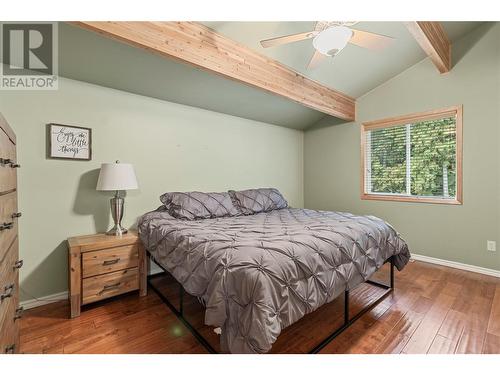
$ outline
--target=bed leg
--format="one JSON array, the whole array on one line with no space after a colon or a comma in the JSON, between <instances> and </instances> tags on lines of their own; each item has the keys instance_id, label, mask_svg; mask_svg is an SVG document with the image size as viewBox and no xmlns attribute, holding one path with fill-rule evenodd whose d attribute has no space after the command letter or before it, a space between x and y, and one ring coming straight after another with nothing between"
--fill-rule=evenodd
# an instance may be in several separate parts
<instances>
[{"instance_id":1,"label":"bed leg","mask_svg":"<svg viewBox=\"0 0 500 375\"><path fill-rule=\"evenodd\" d=\"M393 255L390 259L390 287L393 291L395 283L394 282L394 257Z\"/></svg>"},{"instance_id":2,"label":"bed leg","mask_svg":"<svg viewBox=\"0 0 500 375\"><path fill-rule=\"evenodd\" d=\"M184 294L184 290L183 286L179 283L179 312L182 317L183 315L183 306Z\"/></svg>"},{"instance_id":3,"label":"bed leg","mask_svg":"<svg viewBox=\"0 0 500 375\"><path fill-rule=\"evenodd\" d=\"M349 292L347 289L344 293L344 325L348 325L349 323Z\"/></svg>"}]
</instances>

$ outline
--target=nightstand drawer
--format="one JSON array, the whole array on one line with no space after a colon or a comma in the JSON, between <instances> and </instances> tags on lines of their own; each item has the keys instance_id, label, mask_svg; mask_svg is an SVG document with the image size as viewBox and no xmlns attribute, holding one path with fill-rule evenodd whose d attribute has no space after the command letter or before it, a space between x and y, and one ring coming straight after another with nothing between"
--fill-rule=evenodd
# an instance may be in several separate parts
<instances>
[{"instance_id":1,"label":"nightstand drawer","mask_svg":"<svg viewBox=\"0 0 500 375\"><path fill-rule=\"evenodd\" d=\"M83 279L82 292L82 303L85 304L97 301L131 291L139 289L139 274L138 267L121 271L114 272L103 275L95 276Z\"/></svg>"},{"instance_id":2,"label":"nightstand drawer","mask_svg":"<svg viewBox=\"0 0 500 375\"><path fill-rule=\"evenodd\" d=\"M103 274L129 268L137 267L139 262L139 253L137 244L133 244L109 249L89 252L82 255L82 272L84 278Z\"/></svg>"}]
</instances>

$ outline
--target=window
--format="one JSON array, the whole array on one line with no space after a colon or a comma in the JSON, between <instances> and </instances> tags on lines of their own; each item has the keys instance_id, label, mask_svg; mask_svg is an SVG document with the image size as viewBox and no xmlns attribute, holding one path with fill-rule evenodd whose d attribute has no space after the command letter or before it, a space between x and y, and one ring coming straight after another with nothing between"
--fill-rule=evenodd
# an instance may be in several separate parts
<instances>
[{"instance_id":1,"label":"window","mask_svg":"<svg viewBox=\"0 0 500 375\"><path fill-rule=\"evenodd\" d=\"M406 201L433 203L462 204L462 107L454 107L441 110L364 123L361 128L362 174L362 199Z\"/></svg>"}]
</instances>

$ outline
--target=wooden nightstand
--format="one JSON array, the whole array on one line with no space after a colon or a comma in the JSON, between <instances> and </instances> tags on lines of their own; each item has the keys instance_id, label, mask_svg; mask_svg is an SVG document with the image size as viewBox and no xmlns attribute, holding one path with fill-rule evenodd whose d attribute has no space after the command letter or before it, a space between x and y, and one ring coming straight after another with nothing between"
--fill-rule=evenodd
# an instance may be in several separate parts
<instances>
[{"instance_id":1,"label":"wooden nightstand","mask_svg":"<svg viewBox=\"0 0 500 375\"><path fill-rule=\"evenodd\" d=\"M69 252L69 279L71 319L80 315L81 306L90 303L135 290L139 290L139 295L144 297L147 293L147 261L144 249L136 232L129 232L120 237L103 234L86 235L68 238Z\"/></svg>"}]
</instances>

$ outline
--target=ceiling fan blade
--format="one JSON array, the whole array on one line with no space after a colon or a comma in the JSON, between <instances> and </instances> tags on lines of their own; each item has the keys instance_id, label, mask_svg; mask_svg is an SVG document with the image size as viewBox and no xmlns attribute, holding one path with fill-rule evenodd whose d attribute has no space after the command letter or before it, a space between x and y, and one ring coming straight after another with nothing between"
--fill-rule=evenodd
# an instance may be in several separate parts
<instances>
[{"instance_id":1,"label":"ceiling fan blade","mask_svg":"<svg viewBox=\"0 0 500 375\"><path fill-rule=\"evenodd\" d=\"M349 42L349 43L365 48L373 50L381 50L389 46L394 40L394 38L382 35L355 29L350 29L353 31L353 35Z\"/></svg>"},{"instance_id":2,"label":"ceiling fan blade","mask_svg":"<svg viewBox=\"0 0 500 375\"><path fill-rule=\"evenodd\" d=\"M317 34L313 31L306 32L284 36L268 39L260 41L261 45L265 48L272 47L280 45L299 41L309 39L315 36Z\"/></svg>"},{"instance_id":3,"label":"ceiling fan blade","mask_svg":"<svg viewBox=\"0 0 500 375\"><path fill-rule=\"evenodd\" d=\"M328 21L317 21L315 24L315 31L320 32L324 30L329 26L330 22Z\"/></svg>"},{"instance_id":4,"label":"ceiling fan blade","mask_svg":"<svg viewBox=\"0 0 500 375\"><path fill-rule=\"evenodd\" d=\"M316 50L309 63L307 67L307 69L313 69L317 67L327 56L323 54Z\"/></svg>"}]
</instances>

